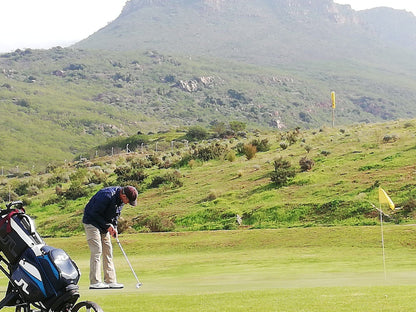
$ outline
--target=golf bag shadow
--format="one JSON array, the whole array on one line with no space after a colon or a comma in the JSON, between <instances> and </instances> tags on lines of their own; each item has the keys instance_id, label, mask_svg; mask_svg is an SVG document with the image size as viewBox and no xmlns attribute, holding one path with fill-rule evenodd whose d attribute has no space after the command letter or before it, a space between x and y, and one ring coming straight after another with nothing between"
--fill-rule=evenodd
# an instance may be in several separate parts
<instances>
[{"instance_id":1,"label":"golf bag shadow","mask_svg":"<svg viewBox=\"0 0 416 312\"><path fill-rule=\"evenodd\" d=\"M9 279L6 295L0 303L0 309L6 306L16 306L16 311L29 312L33 311L46 312L76 312L85 306L90 311L102 312L101 308L95 303L86 301L75 304L80 297L78 283L80 276L80 272L77 266L64 250L46 245L36 230L33 220L24 211L22 201L9 203L4 210L0 210L0 253L0 269ZM30 306L34 307L38 310L32 310Z\"/></svg>"}]
</instances>

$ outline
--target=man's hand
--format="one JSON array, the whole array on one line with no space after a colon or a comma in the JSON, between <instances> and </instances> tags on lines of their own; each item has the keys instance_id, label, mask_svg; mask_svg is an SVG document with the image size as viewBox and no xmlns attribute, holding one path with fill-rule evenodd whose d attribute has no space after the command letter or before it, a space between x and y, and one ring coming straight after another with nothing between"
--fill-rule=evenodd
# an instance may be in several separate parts
<instances>
[{"instance_id":1,"label":"man's hand","mask_svg":"<svg viewBox=\"0 0 416 312\"><path fill-rule=\"evenodd\" d=\"M117 238L118 235L117 230L113 225L110 225L108 229L107 229L109 233L113 238Z\"/></svg>"}]
</instances>

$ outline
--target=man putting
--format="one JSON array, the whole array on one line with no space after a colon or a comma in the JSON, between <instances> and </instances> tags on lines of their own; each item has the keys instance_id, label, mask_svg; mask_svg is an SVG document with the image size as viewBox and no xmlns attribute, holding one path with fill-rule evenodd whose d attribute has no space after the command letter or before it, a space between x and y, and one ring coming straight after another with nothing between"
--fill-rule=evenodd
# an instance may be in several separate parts
<instances>
[{"instance_id":1,"label":"man putting","mask_svg":"<svg viewBox=\"0 0 416 312\"><path fill-rule=\"evenodd\" d=\"M113 253L110 235L117 239L117 222L124 204L129 204L133 206L137 206L137 197L138 193L135 187L129 186L123 187L115 186L101 189L89 201L84 210L83 223L85 230L88 245L91 253L90 262L90 272L89 276L90 282L90 289L120 289L125 285L117 283L116 274L113 259ZM101 279L101 255L103 260L104 284Z\"/></svg>"}]
</instances>

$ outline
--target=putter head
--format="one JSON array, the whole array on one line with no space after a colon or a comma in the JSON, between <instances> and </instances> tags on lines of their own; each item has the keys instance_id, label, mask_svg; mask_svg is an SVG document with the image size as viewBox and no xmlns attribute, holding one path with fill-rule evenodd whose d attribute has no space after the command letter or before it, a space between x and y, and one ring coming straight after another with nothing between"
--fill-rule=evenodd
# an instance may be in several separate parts
<instances>
[{"instance_id":1,"label":"putter head","mask_svg":"<svg viewBox=\"0 0 416 312\"><path fill-rule=\"evenodd\" d=\"M142 282L141 284L140 282L136 284L136 287L137 289L141 287L142 286Z\"/></svg>"}]
</instances>

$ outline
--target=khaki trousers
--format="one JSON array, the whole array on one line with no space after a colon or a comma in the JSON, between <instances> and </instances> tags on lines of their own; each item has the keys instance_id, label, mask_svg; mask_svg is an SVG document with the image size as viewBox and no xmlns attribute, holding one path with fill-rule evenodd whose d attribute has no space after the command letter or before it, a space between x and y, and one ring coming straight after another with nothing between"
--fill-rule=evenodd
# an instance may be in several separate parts
<instances>
[{"instance_id":1,"label":"khaki trousers","mask_svg":"<svg viewBox=\"0 0 416 312\"><path fill-rule=\"evenodd\" d=\"M85 229L86 237L89 248L91 253L90 260L90 275L89 273L90 284L95 284L101 282L101 255L103 259L103 263L104 283L116 283L116 274L113 262L113 255L112 250L111 237L109 233L103 234L100 233L99 229L92 225L88 224L83 224Z\"/></svg>"}]
</instances>

